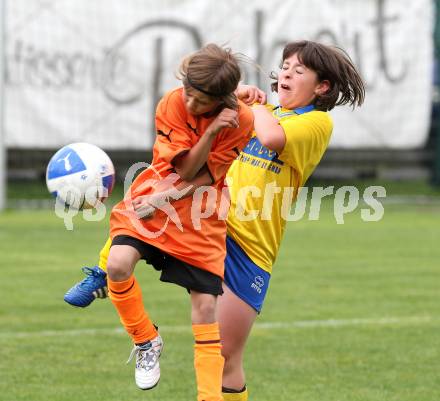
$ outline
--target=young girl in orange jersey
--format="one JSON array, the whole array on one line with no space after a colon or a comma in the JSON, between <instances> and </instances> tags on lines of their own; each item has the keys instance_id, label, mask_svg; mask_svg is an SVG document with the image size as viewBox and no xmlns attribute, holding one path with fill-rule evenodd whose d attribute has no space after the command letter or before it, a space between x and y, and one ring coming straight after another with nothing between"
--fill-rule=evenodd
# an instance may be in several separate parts
<instances>
[{"instance_id":1,"label":"young girl in orange jersey","mask_svg":"<svg viewBox=\"0 0 440 401\"><path fill-rule=\"evenodd\" d=\"M199 401L222 401L221 386L223 363L219 330L216 313L217 296L223 294L222 285L224 269L226 222L217 215L226 171L249 139L253 124L253 115L246 105L238 101L234 93L240 80L240 71L237 60L230 51L211 44L191 55L182 63L180 71L183 86L166 94L159 103L156 114L157 137L154 145L152 165L136 178L122 201L113 208L110 220L110 235L112 242L107 263L108 292L123 325L135 344L132 355L136 355L135 379L138 387L145 390L154 387L160 379L159 359L163 344L157 329L145 311L140 288L133 274L137 262L142 258L161 271L161 280L183 286L190 293L192 309L191 313L195 345L194 360ZM154 200L161 181L176 172L180 180L174 184L178 190L189 189L184 196L172 203L175 220L169 221L170 216L160 208L151 216L146 216L145 211L157 204ZM191 193L201 185L210 186L218 193L216 199L208 199L215 211L210 217L201 220L202 227L196 231L191 220Z\"/></svg>"}]
</instances>

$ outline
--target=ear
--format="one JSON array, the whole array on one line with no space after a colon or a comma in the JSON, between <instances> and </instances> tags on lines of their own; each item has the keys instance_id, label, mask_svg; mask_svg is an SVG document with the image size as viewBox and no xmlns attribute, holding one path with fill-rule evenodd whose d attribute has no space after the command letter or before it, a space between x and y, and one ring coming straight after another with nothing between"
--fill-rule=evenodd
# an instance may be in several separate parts
<instances>
[{"instance_id":1,"label":"ear","mask_svg":"<svg viewBox=\"0 0 440 401\"><path fill-rule=\"evenodd\" d=\"M320 96L324 94L329 91L330 87L330 82L327 80L323 80L316 86L315 91L315 95Z\"/></svg>"}]
</instances>

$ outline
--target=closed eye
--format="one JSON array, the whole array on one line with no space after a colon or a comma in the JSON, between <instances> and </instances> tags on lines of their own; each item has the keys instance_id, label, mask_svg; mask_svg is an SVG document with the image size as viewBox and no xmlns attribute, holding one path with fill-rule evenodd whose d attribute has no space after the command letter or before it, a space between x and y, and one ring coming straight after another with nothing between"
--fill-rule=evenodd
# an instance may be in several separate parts
<instances>
[{"instance_id":1,"label":"closed eye","mask_svg":"<svg viewBox=\"0 0 440 401\"><path fill-rule=\"evenodd\" d=\"M194 100L199 104L203 106L206 105L210 104L208 103L203 101L197 100L199 99Z\"/></svg>"}]
</instances>

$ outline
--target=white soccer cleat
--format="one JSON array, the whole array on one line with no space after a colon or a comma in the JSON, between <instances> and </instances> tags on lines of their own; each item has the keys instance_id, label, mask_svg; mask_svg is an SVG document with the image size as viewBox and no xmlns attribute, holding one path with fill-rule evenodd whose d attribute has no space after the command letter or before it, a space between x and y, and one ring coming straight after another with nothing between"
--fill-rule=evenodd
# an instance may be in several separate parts
<instances>
[{"instance_id":1,"label":"white soccer cleat","mask_svg":"<svg viewBox=\"0 0 440 401\"><path fill-rule=\"evenodd\" d=\"M135 381L138 387L143 390L148 390L154 388L157 384L160 378L160 371L159 360L163 347L163 342L161 337L160 335L142 345L135 345L127 362L128 364L136 353Z\"/></svg>"}]
</instances>

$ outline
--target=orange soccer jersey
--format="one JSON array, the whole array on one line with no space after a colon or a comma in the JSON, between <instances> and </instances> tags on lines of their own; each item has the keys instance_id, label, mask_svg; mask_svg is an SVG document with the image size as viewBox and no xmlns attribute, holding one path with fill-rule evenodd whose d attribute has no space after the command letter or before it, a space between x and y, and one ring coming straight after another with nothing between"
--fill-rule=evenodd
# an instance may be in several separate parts
<instances>
[{"instance_id":1,"label":"orange soccer jersey","mask_svg":"<svg viewBox=\"0 0 440 401\"><path fill-rule=\"evenodd\" d=\"M141 220L137 219L132 208L131 201L138 196L152 193L157 180L165 178L174 171L173 164L175 157L193 147L204 133L215 117L193 116L186 111L183 99L183 88L178 88L165 95L159 103L156 113L156 125L157 135L153 150L153 158L151 166L145 170L135 179L123 200L114 207L110 221L110 236L128 235L150 244L185 262L223 277L224 266L226 225L225 217L219 219L219 209L226 171L249 139L253 124L253 114L247 106L240 101L239 116L239 128L222 130L215 138L208 157L207 166L213 181L212 187L216 190L217 197L205 197L203 206L214 212L208 217L202 218L194 225L193 220L196 213L200 213L200 208L194 207L192 196L172 202L171 206L175 209L175 214L157 209L152 219Z\"/></svg>"}]
</instances>

